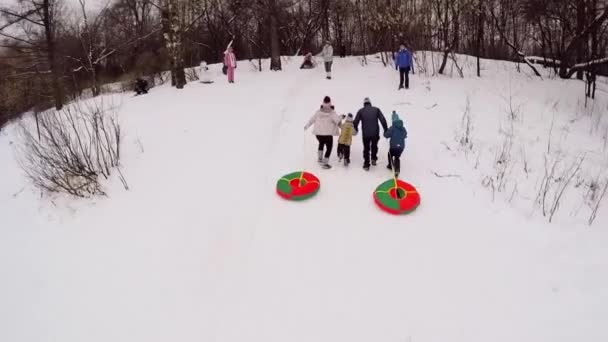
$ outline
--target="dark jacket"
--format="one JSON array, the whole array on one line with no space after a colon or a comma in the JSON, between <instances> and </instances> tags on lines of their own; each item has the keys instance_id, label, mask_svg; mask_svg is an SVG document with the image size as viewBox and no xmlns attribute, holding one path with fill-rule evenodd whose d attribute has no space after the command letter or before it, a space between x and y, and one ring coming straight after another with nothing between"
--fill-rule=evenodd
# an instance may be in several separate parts
<instances>
[{"instance_id":1,"label":"dark jacket","mask_svg":"<svg viewBox=\"0 0 608 342\"><path fill-rule=\"evenodd\" d=\"M401 68L410 68L412 63L412 56L409 50L405 49L399 51L398 52L395 57L395 65L396 69Z\"/></svg>"},{"instance_id":2,"label":"dark jacket","mask_svg":"<svg viewBox=\"0 0 608 342\"><path fill-rule=\"evenodd\" d=\"M379 108L375 107L370 104L365 104L357 113L353 123L354 127L357 132L359 131L359 121L362 125L362 134L363 138L380 138L380 131L378 121L382 126L384 132L388 129L386 120Z\"/></svg>"},{"instance_id":3,"label":"dark jacket","mask_svg":"<svg viewBox=\"0 0 608 342\"><path fill-rule=\"evenodd\" d=\"M392 126L384 133L384 137L390 139L390 149L403 149L405 146L405 140L407 137L407 131L403 124L403 122L400 118L394 121Z\"/></svg>"}]
</instances>

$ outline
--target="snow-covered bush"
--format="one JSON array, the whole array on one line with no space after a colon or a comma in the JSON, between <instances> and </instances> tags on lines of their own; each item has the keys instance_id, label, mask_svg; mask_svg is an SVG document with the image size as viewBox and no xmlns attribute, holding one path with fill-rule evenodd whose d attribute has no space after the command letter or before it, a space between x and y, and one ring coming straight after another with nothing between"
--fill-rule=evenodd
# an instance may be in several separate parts
<instances>
[{"instance_id":1,"label":"snow-covered bush","mask_svg":"<svg viewBox=\"0 0 608 342\"><path fill-rule=\"evenodd\" d=\"M119 169L121 131L112 111L105 109L102 101L90 101L85 103L76 102L59 111L50 110L36 115L35 122L24 120L20 123L20 140L16 149L18 160L22 169L35 186L41 190L53 192L62 192L79 197L86 197L105 194L100 183L100 177L107 179L115 169L126 189L126 183Z\"/></svg>"}]
</instances>

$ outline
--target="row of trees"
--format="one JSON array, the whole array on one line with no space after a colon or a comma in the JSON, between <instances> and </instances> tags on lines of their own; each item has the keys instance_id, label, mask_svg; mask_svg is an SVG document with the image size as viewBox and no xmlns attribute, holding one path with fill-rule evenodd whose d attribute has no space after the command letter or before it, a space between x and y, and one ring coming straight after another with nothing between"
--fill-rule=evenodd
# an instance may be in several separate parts
<instances>
[{"instance_id":1,"label":"row of trees","mask_svg":"<svg viewBox=\"0 0 608 342\"><path fill-rule=\"evenodd\" d=\"M606 63L608 5L605 0L113 0L97 11L91 11L84 0L79 0L78 6L69 6L61 0L18 0L12 5L0 8L0 117L35 108L53 107L61 108L66 100L79 95L85 88L97 96L102 90L101 85L107 82L170 70L172 84L181 89L186 83L184 68L198 64L201 60L219 62L227 45L231 41L240 59L271 58L270 69L281 70L281 55L292 55L318 51L323 40L330 39L338 51L351 55L394 50L399 43L406 42L413 50L434 50L443 52L442 73L448 59L456 53L465 53L484 58L518 60L528 63L536 71L532 62L540 62L554 69L561 78L582 77L585 71L594 76Z\"/></svg>"}]
</instances>

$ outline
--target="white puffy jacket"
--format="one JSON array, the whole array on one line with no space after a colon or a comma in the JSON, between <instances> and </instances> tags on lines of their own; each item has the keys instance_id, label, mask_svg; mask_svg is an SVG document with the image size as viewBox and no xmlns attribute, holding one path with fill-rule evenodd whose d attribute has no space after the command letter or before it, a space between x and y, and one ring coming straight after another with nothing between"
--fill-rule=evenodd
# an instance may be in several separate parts
<instances>
[{"instance_id":1,"label":"white puffy jacket","mask_svg":"<svg viewBox=\"0 0 608 342\"><path fill-rule=\"evenodd\" d=\"M340 118L335 111L330 108L330 105L324 105L321 109L316 112L306 125L304 129L308 129L312 125L314 125L313 133L314 135L329 136L339 136L339 125L341 121Z\"/></svg>"},{"instance_id":2,"label":"white puffy jacket","mask_svg":"<svg viewBox=\"0 0 608 342\"><path fill-rule=\"evenodd\" d=\"M330 45L324 45L324 46L321 53L320 52L321 57L323 57L324 62L332 62L334 57L333 54L333 47Z\"/></svg>"}]
</instances>

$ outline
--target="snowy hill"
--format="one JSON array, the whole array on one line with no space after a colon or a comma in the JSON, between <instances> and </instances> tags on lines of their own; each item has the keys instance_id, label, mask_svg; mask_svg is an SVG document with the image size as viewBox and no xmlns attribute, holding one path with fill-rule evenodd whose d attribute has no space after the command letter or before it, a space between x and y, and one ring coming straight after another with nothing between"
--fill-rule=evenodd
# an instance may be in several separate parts
<instances>
[{"instance_id":1,"label":"snowy hill","mask_svg":"<svg viewBox=\"0 0 608 342\"><path fill-rule=\"evenodd\" d=\"M585 107L582 82L534 78L523 64L519 74L512 63L483 61L482 79L474 76L474 60L461 57L465 77L461 79L453 65L448 76L432 77L431 57L427 57L427 73L413 75L410 90L397 92L398 74L373 57L365 68L357 58L336 59L332 81L325 80L322 69L299 70L299 58L286 63L284 72L257 72L246 62L239 63L235 84L228 84L215 65L215 84L189 83L183 91L160 85L144 96L116 95L103 97L104 104L119 106L119 117L124 131L122 165L130 190L124 191L118 178L105 183L109 197L80 201L61 196L41 196L23 176L12 153L18 141L14 123L0 133L0 341L124 342L187 341L242 342L433 341L499 342L580 341L597 342L608 340L608 200L599 203L597 217L590 227L588 221L608 179L608 128L606 84L599 84L598 98ZM349 169L337 164L334 149L332 170L322 170L316 162L316 137L302 129L325 95L331 96L338 113L357 112L366 96L389 117L393 109L399 112L410 132L400 177L418 187L423 204L410 216L396 217L379 211L371 197L376 186L391 177L386 168L387 141L380 141L379 165L367 172L362 169L360 137L354 138ZM282 200L273 192L278 177L296 170L309 170L321 178L321 192L308 202L295 203ZM536 199L546 191L545 216ZM559 199L552 222L548 222L554 199Z\"/></svg>"}]
</instances>

